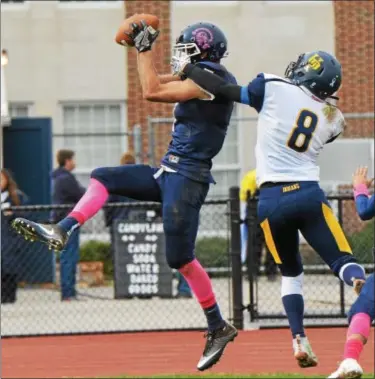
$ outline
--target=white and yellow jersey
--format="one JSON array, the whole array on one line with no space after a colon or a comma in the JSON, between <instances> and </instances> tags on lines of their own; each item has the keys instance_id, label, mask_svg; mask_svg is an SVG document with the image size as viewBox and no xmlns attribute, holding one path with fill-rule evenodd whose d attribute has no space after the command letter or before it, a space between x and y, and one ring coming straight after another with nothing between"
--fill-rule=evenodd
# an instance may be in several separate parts
<instances>
[{"instance_id":1,"label":"white and yellow jersey","mask_svg":"<svg viewBox=\"0 0 375 379\"><path fill-rule=\"evenodd\" d=\"M292 84L287 80L271 74L259 74L248 86L242 87L241 102L249 105L258 110L259 114L257 129L256 157L257 185L267 182L318 181L320 172L317 160L320 152L325 144L332 141L343 131L345 124L344 118L340 110L317 98L304 88Z\"/></svg>"}]
</instances>

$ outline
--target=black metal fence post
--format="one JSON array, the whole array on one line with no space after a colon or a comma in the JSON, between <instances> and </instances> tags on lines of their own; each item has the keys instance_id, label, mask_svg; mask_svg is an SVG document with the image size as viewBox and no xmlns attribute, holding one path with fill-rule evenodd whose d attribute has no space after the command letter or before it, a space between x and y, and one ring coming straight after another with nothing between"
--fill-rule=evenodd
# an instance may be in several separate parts
<instances>
[{"instance_id":1,"label":"black metal fence post","mask_svg":"<svg viewBox=\"0 0 375 379\"><path fill-rule=\"evenodd\" d=\"M245 222L248 229L247 256L247 267L249 284L249 288L250 302L248 308L250 315L250 321L254 321L256 318L257 307L255 294L254 291L256 283L256 272L257 266L255 262L256 257L254 253L255 249L256 237L256 228L257 224L256 209L257 203L254 198L249 197L247 203L246 208L247 206Z\"/></svg>"},{"instance_id":2,"label":"black metal fence post","mask_svg":"<svg viewBox=\"0 0 375 379\"><path fill-rule=\"evenodd\" d=\"M230 204L230 214L231 236L231 243L230 250L232 270L232 280L233 316L234 326L239 329L243 329L243 302L242 279L241 247L241 239L240 222L241 224L240 211L239 187L231 187L229 192Z\"/></svg>"}]
</instances>

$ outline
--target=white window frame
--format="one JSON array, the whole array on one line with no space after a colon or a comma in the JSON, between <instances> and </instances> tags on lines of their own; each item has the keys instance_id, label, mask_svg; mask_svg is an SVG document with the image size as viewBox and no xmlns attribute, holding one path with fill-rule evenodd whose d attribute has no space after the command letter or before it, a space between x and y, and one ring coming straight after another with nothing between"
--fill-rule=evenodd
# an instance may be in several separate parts
<instances>
[{"instance_id":1,"label":"white window frame","mask_svg":"<svg viewBox=\"0 0 375 379\"><path fill-rule=\"evenodd\" d=\"M109 106L113 105L120 106L121 124L125 127L119 132L124 134L128 132L127 118L126 111L127 102L124 100L95 100L91 101L87 100L79 100L75 101L61 101L59 104L60 121L61 129L60 131L54 131L55 134L65 134L64 117L63 119L64 111L64 107L94 106L96 105L105 106ZM89 167L81 168L79 164L75 171L76 174L81 174L86 175L90 173L95 167ZM125 134L121 141L121 149L124 153L128 148L128 140ZM118 160L119 161L121 157L119 155ZM79 133L79 130L74 132ZM70 148L67 145L66 148Z\"/></svg>"},{"instance_id":2,"label":"white window frame","mask_svg":"<svg viewBox=\"0 0 375 379\"><path fill-rule=\"evenodd\" d=\"M19 116L13 116L12 113L12 108L18 107L27 109L27 115L25 116L20 116L23 117L33 117L34 115L34 103L30 101L8 101L8 113L10 118L16 118Z\"/></svg>"}]
</instances>

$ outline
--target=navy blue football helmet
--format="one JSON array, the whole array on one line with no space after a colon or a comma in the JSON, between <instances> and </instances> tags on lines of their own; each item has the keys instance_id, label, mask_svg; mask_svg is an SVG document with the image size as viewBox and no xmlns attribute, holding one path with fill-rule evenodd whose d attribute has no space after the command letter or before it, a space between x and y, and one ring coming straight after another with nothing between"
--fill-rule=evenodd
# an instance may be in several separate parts
<instances>
[{"instance_id":1,"label":"navy blue football helmet","mask_svg":"<svg viewBox=\"0 0 375 379\"><path fill-rule=\"evenodd\" d=\"M285 72L285 77L291 80L296 85L303 86L320 99L324 100L330 97L339 90L342 80L342 72L341 65L337 59L332 55L326 52L320 51L313 52L301 54L298 58L296 62L291 62L288 66Z\"/></svg>"},{"instance_id":2,"label":"navy blue football helmet","mask_svg":"<svg viewBox=\"0 0 375 379\"><path fill-rule=\"evenodd\" d=\"M206 60L214 62L218 62L221 59L227 56L227 39L221 29L217 26L211 23L205 22L198 22L183 29L177 39L175 44L172 49L172 55L175 59L184 60L191 63L195 63L202 60Z\"/></svg>"}]
</instances>

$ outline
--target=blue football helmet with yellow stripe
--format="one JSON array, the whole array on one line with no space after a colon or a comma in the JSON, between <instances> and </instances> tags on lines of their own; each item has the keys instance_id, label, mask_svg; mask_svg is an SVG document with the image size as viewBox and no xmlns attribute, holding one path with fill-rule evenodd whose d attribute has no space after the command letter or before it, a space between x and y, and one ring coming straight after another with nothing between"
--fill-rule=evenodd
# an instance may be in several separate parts
<instances>
[{"instance_id":1,"label":"blue football helmet with yellow stripe","mask_svg":"<svg viewBox=\"0 0 375 379\"><path fill-rule=\"evenodd\" d=\"M340 88L342 80L342 70L341 65L337 59L332 55L326 52L320 51L313 52L301 54L298 58L296 62L291 62L288 66L285 72L285 77L291 80L296 85L303 86L320 99L324 100L332 96Z\"/></svg>"}]
</instances>

